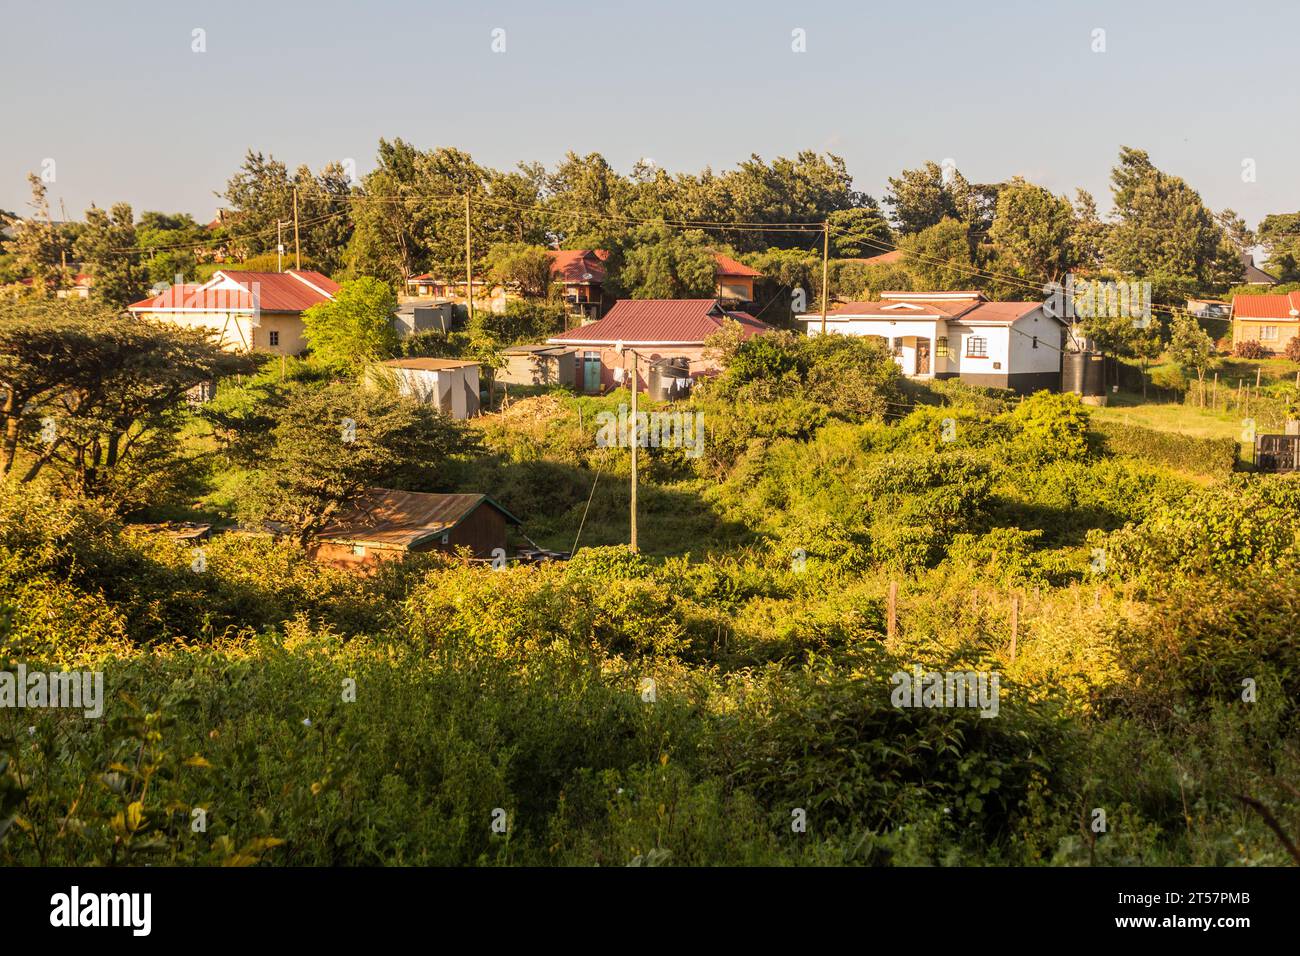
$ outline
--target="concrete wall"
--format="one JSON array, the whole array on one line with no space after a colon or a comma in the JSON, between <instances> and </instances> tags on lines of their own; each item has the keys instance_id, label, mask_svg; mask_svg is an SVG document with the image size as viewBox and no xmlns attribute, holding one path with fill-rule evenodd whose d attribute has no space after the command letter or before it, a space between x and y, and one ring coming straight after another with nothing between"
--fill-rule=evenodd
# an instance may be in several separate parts
<instances>
[{"instance_id":1,"label":"concrete wall","mask_svg":"<svg viewBox=\"0 0 1300 956\"><path fill-rule=\"evenodd\" d=\"M1291 338L1300 335L1300 322L1277 319L1246 319L1238 318L1233 320L1233 332L1232 343L1234 347L1244 341L1255 340L1274 354L1282 354ZM1263 330L1266 326L1276 328L1276 337L1272 339L1262 339Z\"/></svg>"}]
</instances>

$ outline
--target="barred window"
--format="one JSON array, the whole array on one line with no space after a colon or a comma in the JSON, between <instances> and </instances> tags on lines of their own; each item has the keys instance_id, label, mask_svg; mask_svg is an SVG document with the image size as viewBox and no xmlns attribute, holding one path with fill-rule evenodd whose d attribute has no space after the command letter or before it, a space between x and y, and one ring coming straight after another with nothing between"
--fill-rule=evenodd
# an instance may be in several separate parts
<instances>
[{"instance_id":1,"label":"barred window","mask_svg":"<svg viewBox=\"0 0 1300 956\"><path fill-rule=\"evenodd\" d=\"M947 337L940 337L936 339L935 355L939 357L946 357L948 354L948 341Z\"/></svg>"},{"instance_id":2,"label":"barred window","mask_svg":"<svg viewBox=\"0 0 1300 956\"><path fill-rule=\"evenodd\" d=\"M901 356L903 353L903 338L899 337L895 337L892 341L892 354L895 356Z\"/></svg>"},{"instance_id":3,"label":"barred window","mask_svg":"<svg viewBox=\"0 0 1300 956\"><path fill-rule=\"evenodd\" d=\"M987 357L987 338L978 336L969 336L966 341L966 356L983 358Z\"/></svg>"},{"instance_id":4,"label":"barred window","mask_svg":"<svg viewBox=\"0 0 1300 956\"><path fill-rule=\"evenodd\" d=\"M273 330L269 332L269 345L274 347L279 345L279 330Z\"/></svg>"}]
</instances>

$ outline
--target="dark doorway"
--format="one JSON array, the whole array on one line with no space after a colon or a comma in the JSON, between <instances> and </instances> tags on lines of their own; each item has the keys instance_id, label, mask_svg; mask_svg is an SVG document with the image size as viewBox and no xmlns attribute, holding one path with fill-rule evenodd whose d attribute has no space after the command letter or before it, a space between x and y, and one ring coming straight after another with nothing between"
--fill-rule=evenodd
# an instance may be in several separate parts
<instances>
[{"instance_id":1,"label":"dark doorway","mask_svg":"<svg viewBox=\"0 0 1300 956\"><path fill-rule=\"evenodd\" d=\"M930 370L930 356L931 344L929 339L918 337L916 341L916 375L929 374Z\"/></svg>"}]
</instances>

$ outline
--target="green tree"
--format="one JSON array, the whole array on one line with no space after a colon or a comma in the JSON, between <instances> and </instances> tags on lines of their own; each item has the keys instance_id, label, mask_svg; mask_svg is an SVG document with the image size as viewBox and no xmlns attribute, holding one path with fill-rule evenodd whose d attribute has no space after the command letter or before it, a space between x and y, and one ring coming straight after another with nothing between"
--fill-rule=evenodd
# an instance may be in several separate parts
<instances>
[{"instance_id":1,"label":"green tree","mask_svg":"<svg viewBox=\"0 0 1300 956\"><path fill-rule=\"evenodd\" d=\"M634 245L624 251L622 268L616 273L612 287L621 289L631 298L701 298L714 296L715 290L715 262L706 235L698 230L678 231L661 224L646 224L634 233Z\"/></svg>"},{"instance_id":2,"label":"green tree","mask_svg":"<svg viewBox=\"0 0 1300 956\"><path fill-rule=\"evenodd\" d=\"M295 186L297 190L300 249L326 271L333 272L340 266L352 231L351 206L352 184L344 167L338 163L328 163L317 176L306 166L300 166L291 176L286 165L273 157L249 150L241 167L228 182L224 197L230 206L229 231L236 237L231 244L237 254L244 257L276 251L277 222L282 223L287 246L291 250Z\"/></svg>"},{"instance_id":3,"label":"green tree","mask_svg":"<svg viewBox=\"0 0 1300 956\"><path fill-rule=\"evenodd\" d=\"M1155 300L1169 303L1204 288L1226 288L1240 272L1239 258L1218 224L1197 193L1180 178L1156 169L1145 151L1123 146L1111 177L1116 220L1107 237L1106 254L1107 264L1121 275L1151 281Z\"/></svg>"},{"instance_id":4,"label":"green tree","mask_svg":"<svg viewBox=\"0 0 1300 956\"><path fill-rule=\"evenodd\" d=\"M63 278L60 267L60 246L58 236L51 222L45 184L37 174L27 176L33 194L29 203L34 214L26 220L16 220L12 226L14 237L8 244L8 248L15 258L14 268L22 275L33 279L33 290L38 295L44 295L61 284Z\"/></svg>"},{"instance_id":5,"label":"green tree","mask_svg":"<svg viewBox=\"0 0 1300 956\"><path fill-rule=\"evenodd\" d=\"M115 506L125 509L142 503L148 481L163 479L168 468L177 465L176 427L184 394L193 386L252 369L251 359L221 350L204 331L139 321L96 303L72 299L22 301L0 306L0 386L4 391L4 442L0 470L7 475L14 467L18 448L25 442L30 454L22 479L29 482L51 467L75 494L112 495Z\"/></svg>"},{"instance_id":6,"label":"green tree","mask_svg":"<svg viewBox=\"0 0 1300 956\"><path fill-rule=\"evenodd\" d=\"M1074 212L1068 200L1054 195L1048 190L1017 177L1003 187L998 198L996 215L990 234L996 253L999 271L1010 271L1030 282L1037 284L1060 281L1075 266L1070 239L1075 226Z\"/></svg>"},{"instance_id":7,"label":"green tree","mask_svg":"<svg viewBox=\"0 0 1300 956\"><path fill-rule=\"evenodd\" d=\"M1268 271L1284 282L1300 281L1300 212L1266 215L1260 223L1258 231L1258 239L1265 247Z\"/></svg>"},{"instance_id":8,"label":"green tree","mask_svg":"<svg viewBox=\"0 0 1300 956\"><path fill-rule=\"evenodd\" d=\"M396 296L388 285L372 277L365 277L343 283L333 299L310 307L303 315L305 337L314 357L327 367L357 375L373 362L394 356L398 345L398 336L393 324L393 316L397 308Z\"/></svg>"},{"instance_id":9,"label":"green tree","mask_svg":"<svg viewBox=\"0 0 1300 956\"><path fill-rule=\"evenodd\" d=\"M972 258L966 226L954 219L947 218L899 241L904 252L903 263L914 276L922 289L933 291L950 291L977 288L983 283L975 271L979 268Z\"/></svg>"},{"instance_id":10,"label":"green tree","mask_svg":"<svg viewBox=\"0 0 1300 956\"><path fill-rule=\"evenodd\" d=\"M107 305L120 309L139 298L148 287L147 272L141 267L132 207L126 203L115 203L109 212L94 206L87 210L85 227L74 244L75 254L94 278L92 297Z\"/></svg>"},{"instance_id":11,"label":"green tree","mask_svg":"<svg viewBox=\"0 0 1300 956\"><path fill-rule=\"evenodd\" d=\"M197 276L198 258L197 247L211 239L204 227L187 214L167 214L155 211L144 211L135 227L135 241L140 250L142 267L150 284L171 284L180 277L182 281L193 281Z\"/></svg>"},{"instance_id":12,"label":"green tree","mask_svg":"<svg viewBox=\"0 0 1300 956\"><path fill-rule=\"evenodd\" d=\"M236 504L241 517L253 523L280 522L303 543L341 507L371 486L429 489L442 479L449 457L475 448L467 428L432 407L398 395L394 390L368 388L352 383L299 384L288 392L260 466L249 473L240 488Z\"/></svg>"},{"instance_id":13,"label":"green tree","mask_svg":"<svg viewBox=\"0 0 1300 956\"><path fill-rule=\"evenodd\" d=\"M889 250L893 244L893 235L888 223L876 203L872 201L870 205L849 209L832 211L827 218L831 228L830 246L831 255L840 258L862 258L874 256Z\"/></svg>"},{"instance_id":14,"label":"green tree","mask_svg":"<svg viewBox=\"0 0 1300 956\"><path fill-rule=\"evenodd\" d=\"M1178 313L1173 317L1169 347L1170 357L1184 370L1190 369L1195 371L1200 384L1201 398L1203 402L1205 373L1213 364L1214 348L1213 340L1201 327L1195 318L1184 313Z\"/></svg>"},{"instance_id":15,"label":"green tree","mask_svg":"<svg viewBox=\"0 0 1300 956\"><path fill-rule=\"evenodd\" d=\"M497 283L518 289L527 298L545 298L549 287L552 271L552 258L545 247L524 243L495 243L489 250L487 257L490 278Z\"/></svg>"}]
</instances>

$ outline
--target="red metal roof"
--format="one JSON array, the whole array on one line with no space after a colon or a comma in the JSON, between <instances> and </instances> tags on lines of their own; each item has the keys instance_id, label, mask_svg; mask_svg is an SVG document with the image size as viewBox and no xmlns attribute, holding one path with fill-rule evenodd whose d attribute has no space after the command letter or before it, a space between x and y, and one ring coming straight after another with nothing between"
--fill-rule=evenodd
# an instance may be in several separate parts
<instances>
[{"instance_id":1,"label":"red metal roof","mask_svg":"<svg viewBox=\"0 0 1300 956\"><path fill-rule=\"evenodd\" d=\"M1242 295L1235 295L1232 302L1232 315L1236 318L1262 318L1295 321L1300 318L1300 291L1294 291L1288 294Z\"/></svg>"},{"instance_id":2,"label":"red metal roof","mask_svg":"<svg viewBox=\"0 0 1300 956\"><path fill-rule=\"evenodd\" d=\"M210 281L200 286L189 284L174 285L159 295L128 306L130 311L183 310L211 311L250 310L257 307L266 312L299 313L316 304L330 300L339 289L338 285L322 273L306 270L275 273L218 270ZM225 279L241 287L237 289L217 288Z\"/></svg>"},{"instance_id":3,"label":"red metal roof","mask_svg":"<svg viewBox=\"0 0 1300 956\"><path fill-rule=\"evenodd\" d=\"M603 260L608 257L608 253L601 250L550 250L549 254L552 260L552 274L563 282L574 284L591 283L602 283L606 277L606 268Z\"/></svg>"},{"instance_id":4,"label":"red metal roof","mask_svg":"<svg viewBox=\"0 0 1300 956\"><path fill-rule=\"evenodd\" d=\"M747 313L724 310L716 299L676 299L672 300L621 300L600 320L549 338L548 343L594 344L612 346L620 342L630 346L641 344L700 344L729 318L739 321L746 337L769 331L770 327Z\"/></svg>"},{"instance_id":5,"label":"red metal roof","mask_svg":"<svg viewBox=\"0 0 1300 956\"><path fill-rule=\"evenodd\" d=\"M763 273L721 253L714 253L715 265L715 276L761 277Z\"/></svg>"}]
</instances>

